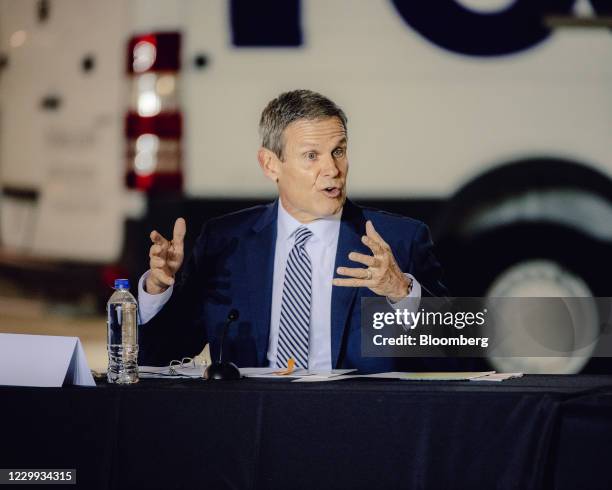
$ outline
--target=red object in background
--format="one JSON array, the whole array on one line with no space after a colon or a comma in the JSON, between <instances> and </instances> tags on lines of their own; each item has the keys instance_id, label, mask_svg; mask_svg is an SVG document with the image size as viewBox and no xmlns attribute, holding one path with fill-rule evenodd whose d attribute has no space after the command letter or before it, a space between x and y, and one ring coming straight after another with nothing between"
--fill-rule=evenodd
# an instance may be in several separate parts
<instances>
[{"instance_id":1,"label":"red object in background","mask_svg":"<svg viewBox=\"0 0 612 490\"><path fill-rule=\"evenodd\" d=\"M143 134L156 134L159 138L180 140L182 136L182 114L178 112L162 113L156 116L148 117L143 117L134 112L129 112L126 117L125 133L128 139L134 139Z\"/></svg>"},{"instance_id":2,"label":"red object in background","mask_svg":"<svg viewBox=\"0 0 612 490\"><path fill-rule=\"evenodd\" d=\"M149 192L151 193L162 192L166 194L174 192L180 192L183 186L183 177L182 172L168 173L154 173L147 175L140 175L133 171L129 171L126 176L126 185L130 188L134 188Z\"/></svg>"},{"instance_id":3,"label":"red object in background","mask_svg":"<svg viewBox=\"0 0 612 490\"><path fill-rule=\"evenodd\" d=\"M171 167L149 173L139 173L135 171L133 161L135 154L128 149L126 157L128 162L125 184L128 188L155 193L159 192L166 193L180 193L183 188L183 177L180 148L180 143L182 135L182 114L177 112L164 113L151 117L143 117L130 111L126 117L125 133L127 142L135 142L140 135L151 134L159 137L160 142L177 141L176 153L171 157L173 163Z\"/></svg>"},{"instance_id":4,"label":"red object in background","mask_svg":"<svg viewBox=\"0 0 612 490\"><path fill-rule=\"evenodd\" d=\"M100 279L102 283L105 287L112 288L114 287L114 283L116 279L129 278L127 269L118 265L105 265L100 270ZM129 286L132 288L132 285Z\"/></svg>"},{"instance_id":5,"label":"red object in background","mask_svg":"<svg viewBox=\"0 0 612 490\"><path fill-rule=\"evenodd\" d=\"M126 67L128 75L136 73L134 69L134 49L138 43L143 42L149 43L155 47L155 59L151 66L140 72L155 71L171 71L176 72L180 71L181 65L180 61L181 41L181 36L180 32L160 32L156 33L149 33L132 37L128 44L126 61L127 61Z\"/></svg>"},{"instance_id":6,"label":"red object in background","mask_svg":"<svg viewBox=\"0 0 612 490\"><path fill-rule=\"evenodd\" d=\"M127 164L125 180L127 187L151 193L181 193L183 188L183 181L181 143L183 131L182 113L171 104L172 110L163 110L149 116L142 116L132 107L125 116L125 133L127 145L126 158ZM141 78L150 74L175 73L178 80L180 69L181 36L180 32L154 32L131 37L127 47L127 72L133 84L138 84ZM158 138L155 146L141 153L137 146L138 138L143 135L152 135ZM140 90L151 91L151 87L143 89L136 85L138 95ZM156 93L157 97L161 98L162 94Z\"/></svg>"}]
</instances>

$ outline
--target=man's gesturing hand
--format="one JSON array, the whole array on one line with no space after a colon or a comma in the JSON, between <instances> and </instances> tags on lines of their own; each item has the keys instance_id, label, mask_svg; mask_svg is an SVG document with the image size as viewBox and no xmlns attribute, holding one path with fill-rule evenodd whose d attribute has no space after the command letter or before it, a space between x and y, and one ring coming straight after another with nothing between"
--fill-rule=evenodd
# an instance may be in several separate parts
<instances>
[{"instance_id":1,"label":"man's gesturing hand","mask_svg":"<svg viewBox=\"0 0 612 490\"><path fill-rule=\"evenodd\" d=\"M336 272L352 279L338 278L333 280L333 285L337 286L360 287L367 287L375 293L381 296L385 296L393 301L398 301L408 295L411 287L411 283L402 272L397 264L390 247L376 231L371 221L366 222L366 235L362 237L362 242L372 251L373 256L363 254L356 252L351 252L348 257L352 261L364 264L368 268L353 268L339 267Z\"/></svg>"},{"instance_id":2,"label":"man's gesturing hand","mask_svg":"<svg viewBox=\"0 0 612 490\"><path fill-rule=\"evenodd\" d=\"M184 255L184 239L186 232L186 221L182 218L178 218L174 224L173 237L171 241L166 240L162 235L155 230L151 232L150 237L153 243L150 249L149 255L150 259L150 272L146 281L146 291L150 294L158 294L164 291L175 282L175 276L183 261Z\"/></svg>"}]
</instances>

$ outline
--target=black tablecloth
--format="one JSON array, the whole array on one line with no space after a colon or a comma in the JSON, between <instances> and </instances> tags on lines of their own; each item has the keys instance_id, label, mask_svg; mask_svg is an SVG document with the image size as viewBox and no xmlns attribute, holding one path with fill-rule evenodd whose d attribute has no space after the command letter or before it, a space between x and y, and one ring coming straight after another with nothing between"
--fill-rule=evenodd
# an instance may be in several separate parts
<instances>
[{"instance_id":1,"label":"black tablecloth","mask_svg":"<svg viewBox=\"0 0 612 490\"><path fill-rule=\"evenodd\" d=\"M95 388L66 387L59 389L0 387L0 468L76 468L79 489L183 489L260 488L264 489L337 488L448 488L572 488L612 488L612 376L530 376L497 384L466 382L422 382L353 380L316 384L290 383L286 380L218 382L194 380L143 380L136 386L123 387L101 383Z\"/></svg>"}]
</instances>

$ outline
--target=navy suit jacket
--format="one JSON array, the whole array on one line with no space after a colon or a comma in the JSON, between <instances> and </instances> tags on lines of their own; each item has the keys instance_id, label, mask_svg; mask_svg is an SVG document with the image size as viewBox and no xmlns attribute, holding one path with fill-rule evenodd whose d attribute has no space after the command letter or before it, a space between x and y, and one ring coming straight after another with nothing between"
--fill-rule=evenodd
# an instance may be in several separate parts
<instances>
[{"instance_id":1,"label":"navy suit jacket","mask_svg":"<svg viewBox=\"0 0 612 490\"><path fill-rule=\"evenodd\" d=\"M166 365L173 359L197 355L209 341L213 359L217 356L222 329L230 310L236 308L241 318L230 328L224 349L224 360L229 360L240 366L266 366L269 337L275 245L277 230L277 202L258 206L210 220L204 225L170 299L159 313L139 330L139 364L144 365ZM335 266L359 267L347 257L352 250L371 255L371 251L361 242L367 220L371 220L379 233L391 247L401 270L412 274L423 287L423 294L445 295L446 291L441 281L441 268L433 253L433 246L427 226L420 221L376 210L360 207L347 200L342 212ZM400 360L389 358L365 358L361 356L360 298L375 295L367 288L332 287L331 312L331 363L333 368L356 368L362 372L386 371L401 368Z\"/></svg>"}]
</instances>

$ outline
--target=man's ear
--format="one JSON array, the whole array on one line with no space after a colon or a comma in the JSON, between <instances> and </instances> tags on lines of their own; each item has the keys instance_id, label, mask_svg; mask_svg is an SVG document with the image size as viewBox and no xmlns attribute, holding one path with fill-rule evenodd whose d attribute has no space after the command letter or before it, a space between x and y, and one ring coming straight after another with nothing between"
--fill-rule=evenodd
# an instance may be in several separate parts
<instances>
[{"instance_id":1,"label":"man's ear","mask_svg":"<svg viewBox=\"0 0 612 490\"><path fill-rule=\"evenodd\" d=\"M266 177L274 182L278 182L280 168L279 170L280 161L276 155L271 151L267 148L261 147L258 152L258 161L260 166Z\"/></svg>"}]
</instances>

